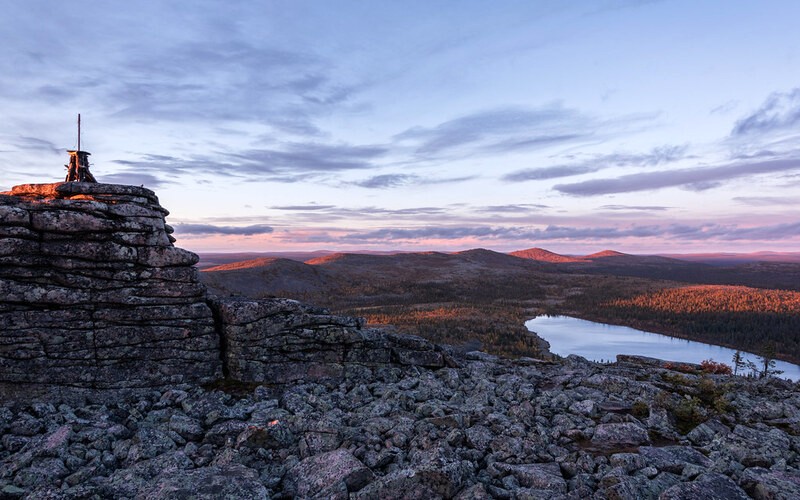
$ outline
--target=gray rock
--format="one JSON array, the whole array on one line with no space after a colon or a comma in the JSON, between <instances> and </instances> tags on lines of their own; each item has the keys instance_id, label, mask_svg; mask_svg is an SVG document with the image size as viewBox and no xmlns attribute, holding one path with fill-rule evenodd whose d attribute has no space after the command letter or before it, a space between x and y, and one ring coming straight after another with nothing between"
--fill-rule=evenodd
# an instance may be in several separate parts
<instances>
[{"instance_id":1,"label":"gray rock","mask_svg":"<svg viewBox=\"0 0 800 500\"><path fill-rule=\"evenodd\" d=\"M341 485L344 485L344 491L357 491L373 479L373 473L347 450L340 449L306 458L287 471L284 481L284 492L290 495L306 498L318 496L322 497L324 492L333 486L337 491L341 491Z\"/></svg>"},{"instance_id":2,"label":"gray rock","mask_svg":"<svg viewBox=\"0 0 800 500\"><path fill-rule=\"evenodd\" d=\"M488 427L481 425L476 425L469 428L464 431L467 444L471 447L481 452L486 451L490 444L494 438L494 435Z\"/></svg>"},{"instance_id":3,"label":"gray rock","mask_svg":"<svg viewBox=\"0 0 800 500\"><path fill-rule=\"evenodd\" d=\"M133 437L132 443L127 456L128 462L135 462L156 457L176 448L176 444L165 431L157 427L147 425L140 428Z\"/></svg>"},{"instance_id":4,"label":"gray rock","mask_svg":"<svg viewBox=\"0 0 800 500\"><path fill-rule=\"evenodd\" d=\"M662 492L680 482L679 477L669 473L662 473L651 479L645 476L620 476L610 485L606 486L603 492L608 500L653 500L658 499Z\"/></svg>"},{"instance_id":5,"label":"gray rock","mask_svg":"<svg viewBox=\"0 0 800 500\"><path fill-rule=\"evenodd\" d=\"M294 437L289 429L282 423L276 420L263 426L248 425L237 437L235 444L236 448L244 447L249 448L253 448L278 449L287 447L294 442Z\"/></svg>"},{"instance_id":6,"label":"gray rock","mask_svg":"<svg viewBox=\"0 0 800 500\"><path fill-rule=\"evenodd\" d=\"M529 488L533 488L541 490L548 490L560 493L566 493L567 489L567 484L561 473L559 465L555 463L535 464L524 464L516 465L501 463L496 463L495 466L499 471L510 474L515 477L521 486Z\"/></svg>"},{"instance_id":7,"label":"gray rock","mask_svg":"<svg viewBox=\"0 0 800 500\"><path fill-rule=\"evenodd\" d=\"M709 468L713 466L713 462L701 453L693 448L685 446L647 447L644 446L639 448L639 452L649 465L656 467L660 471L664 471L676 474L681 474L685 466L690 465L694 465L703 468Z\"/></svg>"},{"instance_id":8,"label":"gray rock","mask_svg":"<svg viewBox=\"0 0 800 500\"><path fill-rule=\"evenodd\" d=\"M697 499L710 500L748 500L750 497L734 482L726 476L715 473L708 473L698 476L698 478L691 482L677 484L667 489L659 496L659 500L693 500Z\"/></svg>"},{"instance_id":9,"label":"gray rock","mask_svg":"<svg viewBox=\"0 0 800 500\"><path fill-rule=\"evenodd\" d=\"M650 443L647 430L633 423L627 422L623 423L617 423L601 424L596 427L591 441L594 445L606 447L633 446Z\"/></svg>"},{"instance_id":10,"label":"gray rock","mask_svg":"<svg viewBox=\"0 0 800 500\"><path fill-rule=\"evenodd\" d=\"M730 428L729 428L717 420L712 419L697 426L687 434L687 438L693 443L700 446L708 444L719 435L725 435L730 432Z\"/></svg>"},{"instance_id":11,"label":"gray rock","mask_svg":"<svg viewBox=\"0 0 800 500\"><path fill-rule=\"evenodd\" d=\"M177 471L191 469L193 465L190 459L182 452L173 451L162 454L155 458L141 461L127 468L118 470L109 476L98 480L98 491L101 497L108 498L135 498L140 492L152 487L153 481L159 476L173 474Z\"/></svg>"},{"instance_id":12,"label":"gray rock","mask_svg":"<svg viewBox=\"0 0 800 500\"><path fill-rule=\"evenodd\" d=\"M266 499L270 497L269 492L261 482L257 471L238 464L204 467L192 470L176 470L161 475L152 487L146 487L139 493L139 497L148 500L185 498L210 499L228 498L233 499Z\"/></svg>"},{"instance_id":13,"label":"gray rock","mask_svg":"<svg viewBox=\"0 0 800 500\"><path fill-rule=\"evenodd\" d=\"M759 467L753 467L747 469L743 472L739 481L739 485L753 498L760 500L787 500L800 498L800 474L796 471L791 472L785 471L772 471Z\"/></svg>"}]
</instances>

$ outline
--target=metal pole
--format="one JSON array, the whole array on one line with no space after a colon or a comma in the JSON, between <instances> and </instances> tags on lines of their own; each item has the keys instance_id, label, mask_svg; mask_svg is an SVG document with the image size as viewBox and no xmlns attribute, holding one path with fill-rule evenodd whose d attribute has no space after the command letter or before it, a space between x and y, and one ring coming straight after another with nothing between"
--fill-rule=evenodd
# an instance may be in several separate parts
<instances>
[{"instance_id":1,"label":"metal pole","mask_svg":"<svg viewBox=\"0 0 800 500\"><path fill-rule=\"evenodd\" d=\"M80 131L81 121L80 112L78 115L78 141L77 150L79 151L81 150L81 146L80 144L81 140Z\"/></svg>"}]
</instances>

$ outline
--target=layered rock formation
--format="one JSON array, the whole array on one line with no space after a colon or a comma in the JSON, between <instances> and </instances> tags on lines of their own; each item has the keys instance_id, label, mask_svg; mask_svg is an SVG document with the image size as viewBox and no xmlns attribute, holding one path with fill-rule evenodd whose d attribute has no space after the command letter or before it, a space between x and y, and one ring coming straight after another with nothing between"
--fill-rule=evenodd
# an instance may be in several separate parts
<instances>
[{"instance_id":1,"label":"layered rock formation","mask_svg":"<svg viewBox=\"0 0 800 500\"><path fill-rule=\"evenodd\" d=\"M0 393L17 398L51 388L109 389L145 389L186 382L203 383L225 377L242 382L289 383L298 380L343 379L349 372L389 365L442 367L448 358L444 351L426 340L368 328L357 318L331 316L326 310L286 299L249 300L208 298L194 266L197 255L173 246L172 228L164 222L167 213L151 190L132 186L73 182L18 186L0 196Z\"/></svg>"},{"instance_id":2,"label":"layered rock formation","mask_svg":"<svg viewBox=\"0 0 800 500\"><path fill-rule=\"evenodd\" d=\"M354 371L389 365L413 365L433 368L442 367L449 358L441 348L422 338L392 334L383 329L364 328L363 319L331 315L327 310L286 299L249 300L228 298L223 300L213 299L211 303L219 321L224 347L223 359L227 376L233 380L253 382L288 383L301 380L340 379Z\"/></svg>"},{"instance_id":3,"label":"layered rock formation","mask_svg":"<svg viewBox=\"0 0 800 500\"><path fill-rule=\"evenodd\" d=\"M18 186L0 196L0 389L7 394L21 394L51 385L101 389L155 387L172 383L210 381L220 375L219 343L210 309L205 302L205 289L199 282L194 265L198 259L195 254L172 246L171 227L165 223L166 210L160 206L156 195L146 188L75 182Z\"/></svg>"}]
</instances>

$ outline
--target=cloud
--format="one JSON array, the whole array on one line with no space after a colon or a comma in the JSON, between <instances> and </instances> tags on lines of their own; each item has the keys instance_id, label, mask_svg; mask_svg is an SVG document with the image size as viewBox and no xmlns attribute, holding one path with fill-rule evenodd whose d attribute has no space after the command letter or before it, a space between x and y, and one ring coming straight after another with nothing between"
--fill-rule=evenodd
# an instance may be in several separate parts
<instances>
[{"instance_id":1,"label":"cloud","mask_svg":"<svg viewBox=\"0 0 800 500\"><path fill-rule=\"evenodd\" d=\"M277 206L273 206L267 207L274 210L295 211L312 211L327 210L335 207L335 205L323 205L312 204L308 205L299 205Z\"/></svg>"},{"instance_id":2,"label":"cloud","mask_svg":"<svg viewBox=\"0 0 800 500\"><path fill-rule=\"evenodd\" d=\"M366 188L388 188L397 187L409 184L420 178L416 175L398 174L385 174L383 175L374 176L360 181L353 182L354 185Z\"/></svg>"},{"instance_id":3,"label":"cloud","mask_svg":"<svg viewBox=\"0 0 800 500\"><path fill-rule=\"evenodd\" d=\"M312 176L349 170L361 170L374 167L373 161L384 155L387 151L386 147L369 145L327 144L312 142L292 143L283 144L280 148L252 149L232 154L197 154L184 158L172 156L144 154L137 160L113 160L114 163L125 166L132 172L156 172L165 176L202 175L238 177L251 180L268 180L280 182L297 182L307 180Z\"/></svg>"},{"instance_id":4,"label":"cloud","mask_svg":"<svg viewBox=\"0 0 800 500\"><path fill-rule=\"evenodd\" d=\"M509 204L507 205L495 205L478 207L474 208L474 212L501 213L527 213L534 211L550 208L550 206L541 204Z\"/></svg>"},{"instance_id":5,"label":"cloud","mask_svg":"<svg viewBox=\"0 0 800 500\"><path fill-rule=\"evenodd\" d=\"M562 240L596 238L644 237L655 236L659 234L659 228L655 226L635 226L628 228L605 227L595 228L580 228L551 225L543 229L524 227L462 226L433 226L418 228L386 228L360 233L350 233L341 238L348 242L363 242L367 241L376 242L434 239L445 240L455 240L467 238L524 240Z\"/></svg>"},{"instance_id":6,"label":"cloud","mask_svg":"<svg viewBox=\"0 0 800 500\"><path fill-rule=\"evenodd\" d=\"M392 188L410 185L424 185L445 184L462 182L476 178L476 176L469 176L445 178L427 178L411 174L382 174L359 181L352 182L350 184L365 188L380 189Z\"/></svg>"},{"instance_id":7,"label":"cloud","mask_svg":"<svg viewBox=\"0 0 800 500\"><path fill-rule=\"evenodd\" d=\"M155 176L150 174L133 172L128 172L109 174L98 174L94 172L95 176L98 178L98 182L117 184L134 185L141 185L153 189L160 188L170 183Z\"/></svg>"},{"instance_id":8,"label":"cloud","mask_svg":"<svg viewBox=\"0 0 800 500\"><path fill-rule=\"evenodd\" d=\"M682 187L695 190L709 189L731 179L769 173L790 171L800 169L800 160L773 160L764 162L748 163L737 163L715 167L701 168L689 168L666 171L649 172L626 175L615 178L597 179L568 184L561 184L554 186L555 190L567 194L579 196L590 196L660 189L670 187Z\"/></svg>"},{"instance_id":9,"label":"cloud","mask_svg":"<svg viewBox=\"0 0 800 500\"><path fill-rule=\"evenodd\" d=\"M449 120L431 127L414 127L394 136L395 140L401 143L409 143L414 146L416 154L429 157L464 149L492 152L534 148L585 141L598 133L603 125L611 125L612 122L604 122L558 103L537 108L515 107L504 107L473 113ZM629 117L621 122L631 122L640 121L643 117Z\"/></svg>"},{"instance_id":10,"label":"cloud","mask_svg":"<svg viewBox=\"0 0 800 500\"><path fill-rule=\"evenodd\" d=\"M183 223L175 225L175 233L186 235L230 235L249 236L273 233L274 229L268 225L260 224L241 227L231 226L221 226L209 224L198 224Z\"/></svg>"},{"instance_id":11,"label":"cloud","mask_svg":"<svg viewBox=\"0 0 800 500\"><path fill-rule=\"evenodd\" d=\"M14 145L17 150L25 151L42 152L54 155L63 155L66 159L66 149L57 147L53 142L39 138L33 137L20 136L14 141Z\"/></svg>"},{"instance_id":12,"label":"cloud","mask_svg":"<svg viewBox=\"0 0 800 500\"><path fill-rule=\"evenodd\" d=\"M800 235L800 222L794 222L792 223L783 223L766 226L737 228L730 230L725 233L720 235L720 238L726 240L753 240L768 241L772 242L785 240L790 238L795 239Z\"/></svg>"},{"instance_id":13,"label":"cloud","mask_svg":"<svg viewBox=\"0 0 800 500\"><path fill-rule=\"evenodd\" d=\"M122 62L114 78L99 89L110 102L126 104L115 113L119 118L169 121L246 120L269 124L282 132L300 135L320 133L313 121L314 117L351 99L359 91L360 85L337 80L333 73L334 65L321 57L307 52L292 51L241 39L235 32L223 40L177 43L154 54L147 51L130 52L129 59Z\"/></svg>"},{"instance_id":14,"label":"cloud","mask_svg":"<svg viewBox=\"0 0 800 500\"><path fill-rule=\"evenodd\" d=\"M329 243L350 244L421 243L432 240L460 240L471 239L485 241L504 241L528 244L537 241L606 241L636 239L647 239L661 241L666 239L686 242L699 241L751 241L766 242L796 240L800 234L800 222L788 222L768 226L748 227L707 223L661 225L657 224L643 225L581 227L557 225L550 225L543 228L512 226L450 226L442 225L406 228L384 228L366 231L349 231L339 237L326 233Z\"/></svg>"},{"instance_id":15,"label":"cloud","mask_svg":"<svg viewBox=\"0 0 800 500\"><path fill-rule=\"evenodd\" d=\"M595 166L581 165L563 165L550 167L525 169L519 170L502 176L501 180L508 182L521 182L535 180L544 180L579 175L597 171L599 168Z\"/></svg>"},{"instance_id":16,"label":"cloud","mask_svg":"<svg viewBox=\"0 0 800 500\"><path fill-rule=\"evenodd\" d=\"M757 206L768 206L785 205L796 206L798 202L797 197L766 196L749 196L745 197L734 197L732 200L746 205Z\"/></svg>"},{"instance_id":17,"label":"cloud","mask_svg":"<svg viewBox=\"0 0 800 500\"><path fill-rule=\"evenodd\" d=\"M709 113L713 115L718 114L725 114L731 111L736 108L739 104L739 102L735 100L729 100L711 109Z\"/></svg>"},{"instance_id":18,"label":"cloud","mask_svg":"<svg viewBox=\"0 0 800 500\"><path fill-rule=\"evenodd\" d=\"M645 153L615 153L595 156L586 160L576 163L549 167L521 169L502 176L501 180L508 182L521 182L535 180L544 180L591 173L615 166L655 166L676 161L686 157L687 145L667 145L656 147Z\"/></svg>"},{"instance_id":19,"label":"cloud","mask_svg":"<svg viewBox=\"0 0 800 500\"><path fill-rule=\"evenodd\" d=\"M640 206L618 205L604 205L598 208L600 210L623 211L666 211L672 207L660 206Z\"/></svg>"},{"instance_id":20,"label":"cloud","mask_svg":"<svg viewBox=\"0 0 800 500\"><path fill-rule=\"evenodd\" d=\"M771 94L761 106L753 113L737 121L731 133L734 137L757 133L765 133L788 130L795 132L800 124L800 87L784 93L778 92Z\"/></svg>"}]
</instances>

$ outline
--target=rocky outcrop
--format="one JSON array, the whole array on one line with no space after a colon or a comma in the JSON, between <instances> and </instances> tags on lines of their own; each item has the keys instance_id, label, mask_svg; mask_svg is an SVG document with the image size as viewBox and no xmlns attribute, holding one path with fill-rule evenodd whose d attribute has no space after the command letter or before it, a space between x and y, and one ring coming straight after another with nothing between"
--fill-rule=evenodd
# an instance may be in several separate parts
<instances>
[{"instance_id":1,"label":"rocky outcrop","mask_svg":"<svg viewBox=\"0 0 800 500\"><path fill-rule=\"evenodd\" d=\"M171 228L165 222L166 210L161 207L153 191L139 187L75 182L18 186L0 196L0 393L19 396L52 386L100 389L146 388L184 382L206 382L220 375L219 343L210 310L205 301L205 288L198 282L195 254L172 246Z\"/></svg>"},{"instance_id":2,"label":"rocky outcrop","mask_svg":"<svg viewBox=\"0 0 800 500\"><path fill-rule=\"evenodd\" d=\"M213 298L211 304L217 318L224 345L223 359L227 377L237 381L280 383L326 379L343 379L350 372L382 366L394 365L401 366L411 365L435 368L444 366L446 361L454 362L441 348L422 338L395 334L384 329L364 328L363 319L331 315L327 310L288 299L273 299L255 300L228 298L223 300Z\"/></svg>"},{"instance_id":3,"label":"rocky outcrop","mask_svg":"<svg viewBox=\"0 0 800 500\"><path fill-rule=\"evenodd\" d=\"M443 349L423 339L366 327L358 318L334 316L325 310L286 299L249 300L209 298L194 266L197 255L173 246L172 228L164 222L167 213L151 190L133 186L73 182L18 186L0 196L0 331L0 391L16 399L56 388L136 390L187 382L202 383L225 377L240 382L290 383L300 380L342 379L355 372L391 365L437 368L454 361Z\"/></svg>"}]
</instances>

